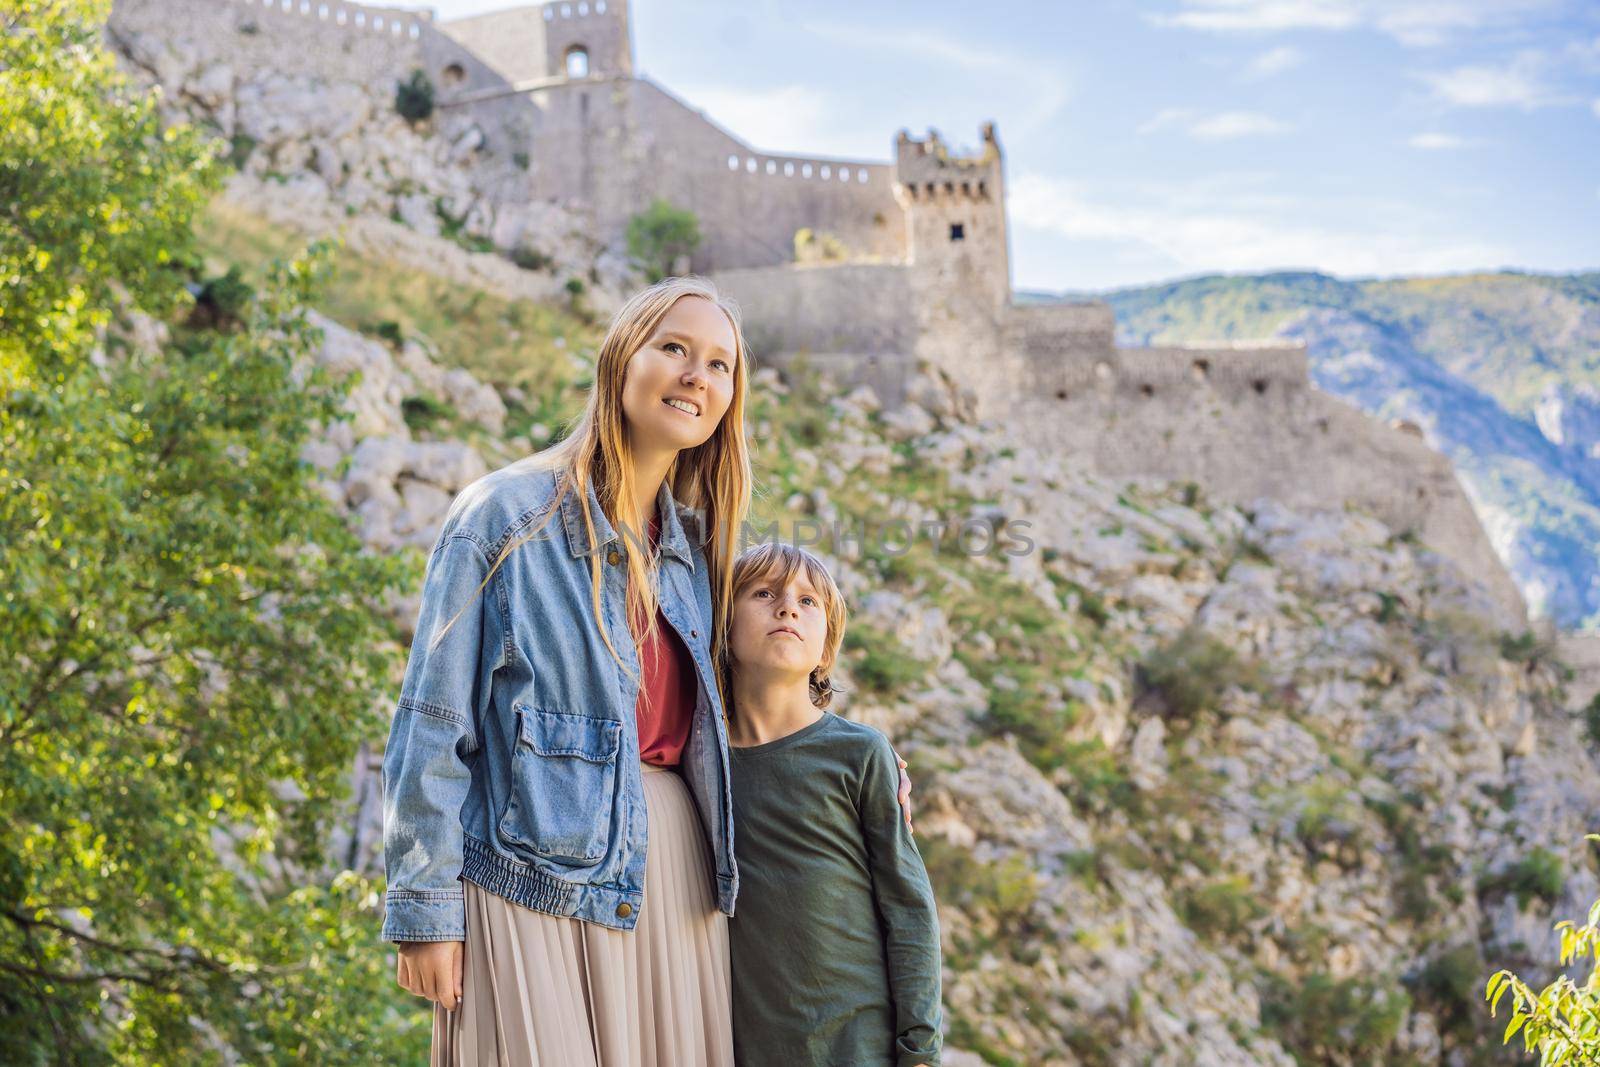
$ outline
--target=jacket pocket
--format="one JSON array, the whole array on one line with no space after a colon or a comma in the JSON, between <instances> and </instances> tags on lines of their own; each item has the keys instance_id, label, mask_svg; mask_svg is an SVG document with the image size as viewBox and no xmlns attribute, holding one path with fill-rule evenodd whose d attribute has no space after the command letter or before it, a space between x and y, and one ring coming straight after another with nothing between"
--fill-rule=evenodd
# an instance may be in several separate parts
<instances>
[{"instance_id":1,"label":"jacket pocket","mask_svg":"<svg viewBox=\"0 0 1600 1067\"><path fill-rule=\"evenodd\" d=\"M608 849L622 722L551 711L516 702L512 707L518 719L518 737L511 763L511 792L497 830L503 841L569 866L589 866L601 861Z\"/></svg>"}]
</instances>

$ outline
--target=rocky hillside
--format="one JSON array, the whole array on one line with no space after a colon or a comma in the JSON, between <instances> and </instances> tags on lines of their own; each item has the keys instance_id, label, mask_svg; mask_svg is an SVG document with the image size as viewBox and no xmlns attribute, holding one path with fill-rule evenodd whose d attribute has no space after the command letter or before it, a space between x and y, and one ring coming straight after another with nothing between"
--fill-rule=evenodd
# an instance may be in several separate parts
<instances>
[{"instance_id":1,"label":"rocky hillside","mask_svg":"<svg viewBox=\"0 0 1600 1067\"><path fill-rule=\"evenodd\" d=\"M1600 889L1583 833L1593 828L1600 788L1585 728L1566 708L1563 671L1539 639L1494 631L1490 605L1446 560L1361 514L1217 505L1198 484L1106 484L961 411L947 382L924 380L909 406L885 413L867 389L842 394L800 372L784 382L761 371L750 421L760 480L757 522L851 535L819 538L853 607L841 712L883 727L905 755L917 784L918 838L941 899L952 1064L1472 1064L1514 1062L1480 1004L1483 979L1502 964L1535 974L1553 955L1552 921L1581 913ZM354 514L372 550L410 555L420 584L423 557L452 494L481 472L549 442L582 400L604 312L635 282L554 207L505 222L469 208L479 163L469 131L399 126L371 90L355 125L332 131L314 108L291 106L305 86L225 83L214 56L169 57L123 42L147 68L207 110L247 165L206 226L210 271L244 273L313 233L342 232L348 239L322 305L322 364L360 377L351 420L307 451L329 496ZM332 860L371 872L379 870L378 753L365 752L356 770L355 810ZM415 591L392 606L402 631L416 620ZM136 343L161 344L155 325L124 323Z\"/></svg>"},{"instance_id":2,"label":"rocky hillside","mask_svg":"<svg viewBox=\"0 0 1600 1067\"><path fill-rule=\"evenodd\" d=\"M915 775L919 841L941 898L952 1064L1511 1063L1481 1005L1481 982L1500 964L1537 970L1553 957L1552 921L1581 912L1600 889L1583 837L1600 806L1600 783L1579 722L1562 709L1562 671L1538 641L1490 629L1491 608L1448 562L1358 513L1293 513L1262 499L1247 509L1213 504L1199 485L1104 484L962 415L941 382L923 381L916 404L885 413L865 388L841 395L804 376L786 383L764 371L750 419L762 483L756 519L820 541L853 607L842 713L880 726L897 742ZM418 334L367 337L328 320L323 361L362 372L356 434L325 443L326 489L360 515L371 545L420 555L451 492L529 442L496 435L511 405L464 366L440 367L438 346ZM340 857L372 872L379 867L376 752L358 777L359 814ZM418 399L446 397L456 412L445 433L407 421ZM591 349L577 345L562 392L578 397ZM402 626L415 619L415 600L395 605Z\"/></svg>"},{"instance_id":3,"label":"rocky hillside","mask_svg":"<svg viewBox=\"0 0 1600 1067\"><path fill-rule=\"evenodd\" d=\"M976 518L1027 539L979 556L919 542L903 555L869 547L840 566L856 605L855 690L844 712L876 722L900 742L917 777L924 850L944 901L952 1038L994 1063L1498 1062L1478 1000L1490 963L1552 958L1551 916L1581 914L1600 884L1581 834L1592 824L1600 783L1577 724L1561 707L1561 671L1535 641L1488 629L1489 608L1448 562L1358 513L1293 513L1264 500L1247 509L1211 504L1197 485L1104 485L1074 472L1069 458L1036 455L998 428L963 421L928 388L925 407L881 414L863 391L830 405L817 397L772 396L763 408L777 439L816 440L771 468L785 506L849 524L887 515L947 523Z\"/></svg>"},{"instance_id":4,"label":"rocky hillside","mask_svg":"<svg viewBox=\"0 0 1600 1067\"><path fill-rule=\"evenodd\" d=\"M556 301L566 294L589 292L594 308L606 312L631 270L621 248L603 247L565 207L527 196L529 158L508 150L509 131L485 126L459 110L422 108L427 114L403 115L397 85L389 71L377 74L354 63L343 69L331 63L311 76L216 31L215 25L176 25L158 9L134 4L117 6L104 34L124 73L156 94L165 120L191 123L214 134L240 176L229 198L277 227L319 233L342 228L357 248L376 252L392 263L492 289ZM472 253L499 252L492 260L471 260Z\"/></svg>"},{"instance_id":5,"label":"rocky hillside","mask_svg":"<svg viewBox=\"0 0 1600 1067\"><path fill-rule=\"evenodd\" d=\"M1214 339L1282 337L1307 343L1314 383L1379 417L1418 424L1431 444L1452 459L1500 555L1514 573L1532 609L1568 628L1600 629L1600 560L1592 548L1600 539L1600 362L1600 275L1551 276L1509 273L1393 280L1342 280L1319 274L1289 273L1247 277L1204 277L1095 295L1114 307L1122 344L1180 343Z\"/></svg>"}]
</instances>

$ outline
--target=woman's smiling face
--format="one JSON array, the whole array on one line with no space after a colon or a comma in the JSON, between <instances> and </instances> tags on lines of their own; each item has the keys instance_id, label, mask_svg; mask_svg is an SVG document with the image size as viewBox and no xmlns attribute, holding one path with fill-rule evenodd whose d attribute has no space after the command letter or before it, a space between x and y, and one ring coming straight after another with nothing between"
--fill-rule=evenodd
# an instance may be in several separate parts
<instances>
[{"instance_id":1,"label":"woman's smiling face","mask_svg":"<svg viewBox=\"0 0 1600 1067\"><path fill-rule=\"evenodd\" d=\"M675 301L647 341L631 356L625 372L622 401L627 422L630 446L637 451L676 451L697 447L710 438L732 401L735 383L736 342L733 327L726 314L714 303L699 296L685 296Z\"/></svg>"}]
</instances>

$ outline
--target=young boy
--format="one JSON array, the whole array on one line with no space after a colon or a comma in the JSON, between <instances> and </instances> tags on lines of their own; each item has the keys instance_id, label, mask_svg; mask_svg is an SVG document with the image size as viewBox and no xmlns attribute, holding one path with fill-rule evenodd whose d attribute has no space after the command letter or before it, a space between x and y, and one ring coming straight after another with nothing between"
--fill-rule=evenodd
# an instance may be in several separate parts
<instances>
[{"instance_id":1,"label":"young boy","mask_svg":"<svg viewBox=\"0 0 1600 1067\"><path fill-rule=\"evenodd\" d=\"M742 884L730 926L734 1052L739 1067L937 1066L941 1049L941 957L934 897L923 863L897 801L898 760L883 733L824 710L833 693L829 677L842 640L846 614L841 594L820 560L802 548L765 543L744 551L735 564L730 622L730 747L736 854Z\"/></svg>"}]
</instances>

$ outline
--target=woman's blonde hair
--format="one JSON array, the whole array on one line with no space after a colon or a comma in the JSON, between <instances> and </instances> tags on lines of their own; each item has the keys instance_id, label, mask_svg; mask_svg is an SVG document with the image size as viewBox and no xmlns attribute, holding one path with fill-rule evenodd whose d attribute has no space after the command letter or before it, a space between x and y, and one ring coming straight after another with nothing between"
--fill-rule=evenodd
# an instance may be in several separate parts
<instances>
[{"instance_id":1,"label":"woman's blonde hair","mask_svg":"<svg viewBox=\"0 0 1600 1067\"><path fill-rule=\"evenodd\" d=\"M701 510L701 529L685 529L686 536L703 544L712 598L712 663L721 663L731 596L733 559L750 504L752 477L744 429L749 357L737 306L708 279L695 275L666 278L636 293L616 312L601 343L596 362L594 383L585 406L565 438L530 458L532 468L556 470L558 489L544 514L527 532L506 544L479 585L479 593L502 562L550 521L568 492L578 493L590 552L592 602L602 638L616 661L623 664L608 632L601 603L602 573L588 493L590 487L612 527L635 549L647 545L644 516L634 515L635 488L628 454L623 389L629 360L647 342L677 299L694 296L714 302L727 316L734 333L733 392L730 405L710 437L702 445L680 451L666 475L666 483L676 502ZM628 624L636 649L657 634L658 595L652 570L639 550L625 552L629 577L626 598ZM716 682L723 691L723 680L718 670Z\"/></svg>"},{"instance_id":2,"label":"woman's blonde hair","mask_svg":"<svg viewBox=\"0 0 1600 1067\"><path fill-rule=\"evenodd\" d=\"M834 693L843 691L832 682L832 674L844 636L847 620L847 611L844 599L827 568L817 556L801 547L780 542L769 542L749 547L737 559L733 568L732 597L742 597L757 581L767 581L780 587L786 586L794 575L802 570L821 600L827 627L821 661L811 672L809 680L810 699L814 706L824 709L831 703ZM731 671L731 657L726 668Z\"/></svg>"}]
</instances>

